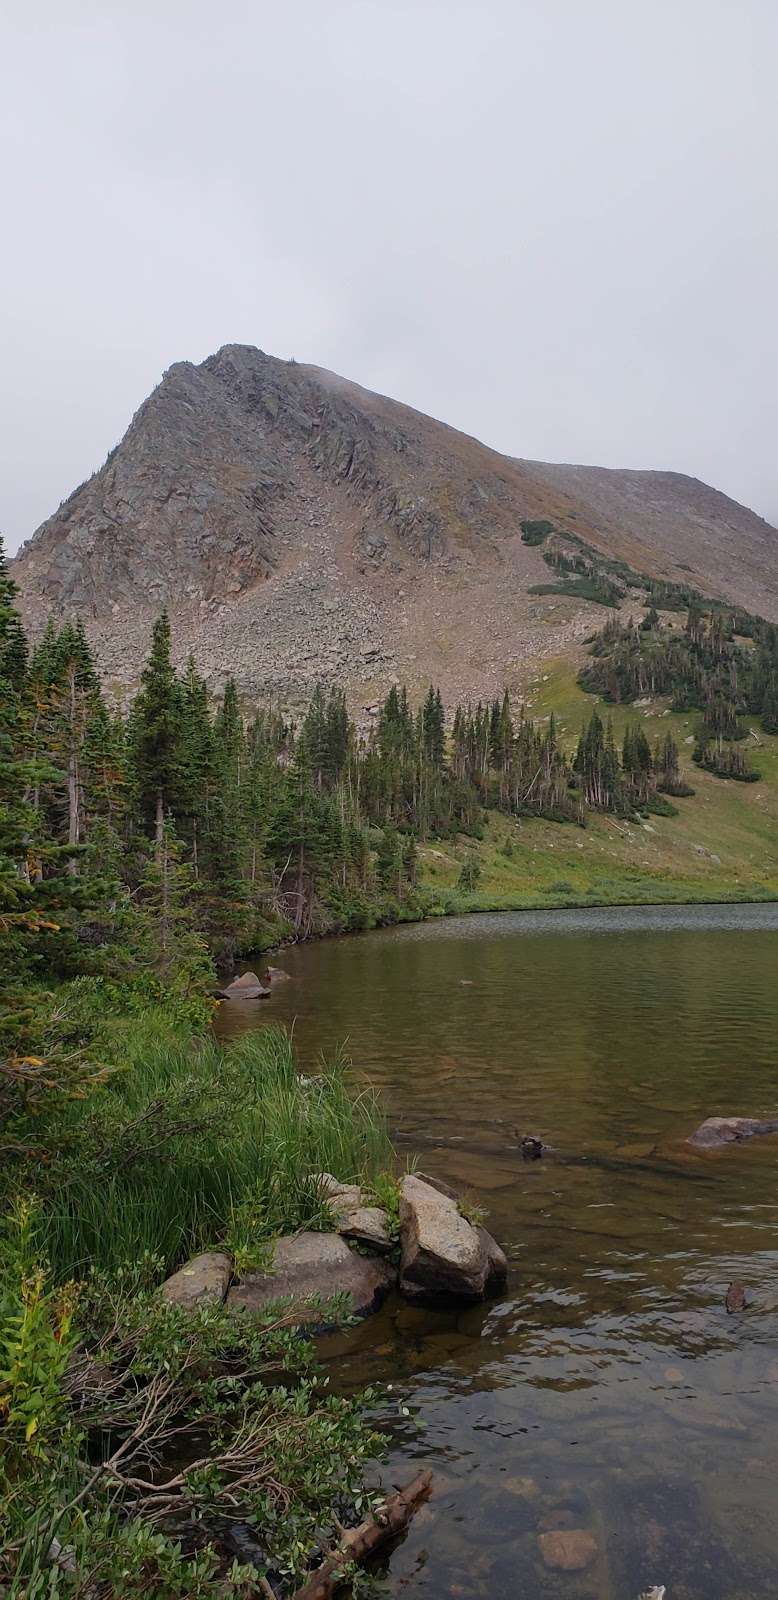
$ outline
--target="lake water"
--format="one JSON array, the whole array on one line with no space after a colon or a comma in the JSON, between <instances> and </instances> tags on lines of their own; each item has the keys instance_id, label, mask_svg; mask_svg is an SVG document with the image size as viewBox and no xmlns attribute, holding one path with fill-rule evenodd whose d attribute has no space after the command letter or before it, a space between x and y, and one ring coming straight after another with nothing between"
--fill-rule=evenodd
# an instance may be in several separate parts
<instances>
[{"instance_id":1,"label":"lake water","mask_svg":"<svg viewBox=\"0 0 778 1600\"><path fill-rule=\"evenodd\" d=\"M650 1585L667 1585L667 1600L762 1600L778 1595L778 1135L705 1156L691 1152L684 1139L708 1114L778 1112L778 906L530 913L453 919L287 950L275 959L292 977L266 1001L223 1010L223 1032L273 1021L293 1025L304 1070L345 1044L355 1079L380 1088L398 1150L488 1208L487 1223L510 1257L509 1288L498 1301L457 1314L414 1311L395 1299L356 1331L321 1342L336 1384L390 1383L391 1481L404 1481L423 1463L435 1469L436 1492L389 1563L384 1585L399 1596L509 1599L633 1600ZM540 1536L555 1529L583 1529L593 1536L597 1556L583 1572L547 1567ZM540 1163L521 1160L517 1137L539 1133L552 1150ZM724 1294L735 1278L747 1285L748 1309L728 1316Z\"/></svg>"}]
</instances>

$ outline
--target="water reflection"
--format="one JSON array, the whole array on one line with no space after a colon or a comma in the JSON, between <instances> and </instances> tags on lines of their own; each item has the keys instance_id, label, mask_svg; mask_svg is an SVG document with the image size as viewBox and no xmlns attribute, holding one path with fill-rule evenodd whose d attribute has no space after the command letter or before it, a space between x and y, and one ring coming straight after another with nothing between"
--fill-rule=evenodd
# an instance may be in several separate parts
<instances>
[{"instance_id":1,"label":"water reflection","mask_svg":"<svg viewBox=\"0 0 778 1600\"><path fill-rule=\"evenodd\" d=\"M778 1137L708 1157L688 1151L683 1138L704 1116L721 1113L774 1114L778 1105L778 908L735 907L537 914L448 921L284 952L279 962L293 977L266 1002L222 1015L223 1030L277 1021L293 1024L304 1067L348 1041L355 1079L380 1086L400 1149L482 1201L511 1262L509 1287L501 1301L459 1313L429 1313L393 1302L355 1333L323 1341L322 1353L343 1385L388 1380L411 1408L410 1420L385 1411L396 1479L418 1458L436 1467L437 1494L389 1565L388 1588L418 1596L634 1597L651 1584L667 1584L667 1600L753 1600L777 1593L778 1541L773 1495L778 1452ZM543 1540L551 1532L592 1535L594 1556L578 1571L548 1565L547 1555L588 1552L586 1542ZM522 1161L517 1139L527 1131L540 1134L553 1151L539 1164ZM745 1313L727 1316L726 1287L736 1277L747 1283L753 1303Z\"/></svg>"}]
</instances>

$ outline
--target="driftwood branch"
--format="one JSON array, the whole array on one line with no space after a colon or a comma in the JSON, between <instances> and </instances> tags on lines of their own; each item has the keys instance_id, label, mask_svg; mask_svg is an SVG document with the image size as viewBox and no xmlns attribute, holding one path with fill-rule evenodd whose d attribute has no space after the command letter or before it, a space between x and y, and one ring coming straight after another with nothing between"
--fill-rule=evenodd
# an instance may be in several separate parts
<instances>
[{"instance_id":1,"label":"driftwood branch","mask_svg":"<svg viewBox=\"0 0 778 1600\"><path fill-rule=\"evenodd\" d=\"M386 1500L374 1513L355 1528L345 1531L338 1546L326 1557L320 1566L294 1595L292 1600L329 1600L345 1577L350 1566L364 1563L376 1551L403 1531L419 1507L430 1494L432 1485L432 1471L426 1470Z\"/></svg>"}]
</instances>

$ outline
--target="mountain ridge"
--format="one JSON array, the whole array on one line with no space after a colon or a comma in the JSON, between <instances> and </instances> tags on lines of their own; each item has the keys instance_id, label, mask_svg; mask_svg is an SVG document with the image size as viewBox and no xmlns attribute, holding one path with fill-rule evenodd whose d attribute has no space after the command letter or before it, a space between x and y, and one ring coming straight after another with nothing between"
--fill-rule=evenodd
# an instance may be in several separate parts
<instances>
[{"instance_id":1,"label":"mountain ridge","mask_svg":"<svg viewBox=\"0 0 778 1600\"><path fill-rule=\"evenodd\" d=\"M342 684L356 710L369 708L394 680L419 688L433 679L456 696L494 694L506 684L520 691L529 673L546 659L579 654L583 639L608 613L577 595L532 595L550 576L542 551L522 542L520 522L540 518L609 561L701 590L778 620L778 532L754 513L696 479L678 473L543 463L502 455L475 438L323 368L279 360L251 346L227 345L201 363L175 362L140 407L107 461L44 522L12 563L25 619L35 634L53 616L81 615L105 676L119 688L135 684L153 618L164 603L170 609L179 660L192 648L215 690L233 673L245 697L302 704L319 678Z\"/></svg>"}]
</instances>

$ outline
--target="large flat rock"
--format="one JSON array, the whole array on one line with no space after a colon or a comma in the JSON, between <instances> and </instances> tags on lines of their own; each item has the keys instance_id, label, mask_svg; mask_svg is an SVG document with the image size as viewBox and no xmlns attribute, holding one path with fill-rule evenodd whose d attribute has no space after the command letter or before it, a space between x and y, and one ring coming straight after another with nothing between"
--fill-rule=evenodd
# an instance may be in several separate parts
<instances>
[{"instance_id":1,"label":"large flat rock","mask_svg":"<svg viewBox=\"0 0 778 1600\"><path fill-rule=\"evenodd\" d=\"M353 1315L364 1316L377 1309L395 1280L395 1274L384 1261L370 1258L355 1253L338 1234L304 1232L299 1235L279 1238L275 1243L272 1273L247 1273L240 1284L234 1285L227 1298L228 1310L250 1314L263 1312L267 1306L278 1300L289 1300L301 1324L319 1326L327 1324L321 1306L311 1306L308 1302L314 1295L326 1301L336 1294L349 1294Z\"/></svg>"},{"instance_id":2,"label":"large flat rock","mask_svg":"<svg viewBox=\"0 0 778 1600\"><path fill-rule=\"evenodd\" d=\"M192 1308L205 1304L221 1304L226 1296L232 1272L232 1260L227 1254L220 1252L206 1252L192 1259L166 1280L161 1289L162 1296L170 1304Z\"/></svg>"},{"instance_id":3,"label":"large flat rock","mask_svg":"<svg viewBox=\"0 0 778 1600\"><path fill-rule=\"evenodd\" d=\"M490 1272L489 1258L485 1244L479 1233L460 1213L455 1200L412 1174L404 1178L401 1186L400 1213L402 1253L401 1262L400 1289L408 1298L423 1301L477 1301L483 1297Z\"/></svg>"}]
</instances>

